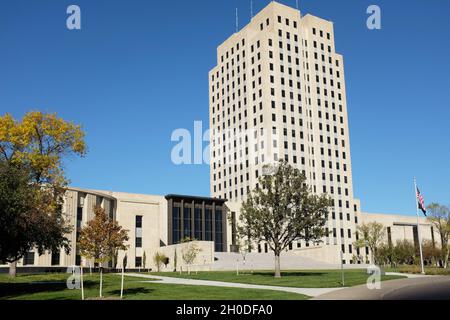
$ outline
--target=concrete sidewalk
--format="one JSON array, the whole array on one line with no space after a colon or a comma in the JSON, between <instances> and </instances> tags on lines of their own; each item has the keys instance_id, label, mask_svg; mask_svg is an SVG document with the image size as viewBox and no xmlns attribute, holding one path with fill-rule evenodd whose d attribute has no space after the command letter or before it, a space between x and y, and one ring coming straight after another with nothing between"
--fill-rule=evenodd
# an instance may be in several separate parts
<instances>
[{"instance_id":1,"label":"concrete sidewalk","mask_svg":"<svg viewBox=\"0 0 450 320\"><path fill-rule=\"evenodd\" d=\"M125 275L131 277L153 279L158 280L158 283L168 284L185 285L205 286L222 287L240 288L247 289L252 289L269 290L278 291L301 294L311 297L315 297L343 289L341 288L307 288L285 287L276 286L258 285L246 284L227 282L187 279L181 278L165 277L152 275L132 274L127 274Z\"/></svg>"}]
</instances>

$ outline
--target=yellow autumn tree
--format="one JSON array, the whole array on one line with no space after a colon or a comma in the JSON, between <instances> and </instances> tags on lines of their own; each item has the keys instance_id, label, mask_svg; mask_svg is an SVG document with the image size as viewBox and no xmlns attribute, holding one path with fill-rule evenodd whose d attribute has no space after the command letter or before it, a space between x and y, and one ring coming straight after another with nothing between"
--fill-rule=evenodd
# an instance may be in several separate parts
<instances>
[{"instance_id":1,"label":"yellow autumn tree","mask_svg":"<svg viewBox=\"0 0 450 320\"><path fill-rule=\"evenodd\" d=\"M100 266L100 297L102 297L102 287L103 283L102 278L102 264L110 262L119 250L127 250L128 246L125 244L129 239L128 234L128 230L124 230L116 221L108 217L104 209L100 207L94 207L95 218L87 223L87 225L81 230L79 240L78 246L80 250L80 255L87 259L91 259Z\"/></svg>"},{"instance_id":2,"label":"yellow autumn tree","mask_svg":"<svg viewBox=\"0 0 450 320\"><path fill-rule=\"evenodd\" d=\"M64 158L72 155L84 156L87 150L84 140L84 133L80 126L64 120L55 114L46 114L34 111L26 114L21 121L16 121L9 113L0 118L0 157L7 162L25 164L29 166L33 172L33 180L37 183L61 184L67 182L64 177L63 166L63 162Z\"/></svg>"}]
</instances>

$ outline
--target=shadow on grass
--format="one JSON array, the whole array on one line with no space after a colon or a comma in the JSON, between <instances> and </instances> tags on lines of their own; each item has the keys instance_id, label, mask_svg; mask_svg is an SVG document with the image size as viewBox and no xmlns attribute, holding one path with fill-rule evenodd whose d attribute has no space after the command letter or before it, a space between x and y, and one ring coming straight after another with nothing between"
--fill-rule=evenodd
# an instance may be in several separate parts
<instances>
[{"instance_id":1,"label":"shadow on grass","mask_svg":"<svg viewBox=\"0 0 450 320\"><path fill-rule=\"evenodd\" d=\"M124 295L131 295L146 294L150 294L156 290L142 287L136 287L138 288L134 288L124 289ZM108 291L109 294L116 295L120 296L120 290L111 290L113 291Z\"/></svg>"},{"instance_id":2,"label":"shadow on grass","mask_svg":"<svg viewBox=\"0 0 450 320\"><path fill-rule=\"evenodd\" d=\"M15 297L23 295L29 295L39 293L51 292L55 292L67 290L67 286L66 281L53 281L49 282L41 281L36 282L22 283L0 283L0 299L9 298ZM99 284L94 281L84 281L84 288L90 288L95 286Z\"/></svg>"}]
</instances>

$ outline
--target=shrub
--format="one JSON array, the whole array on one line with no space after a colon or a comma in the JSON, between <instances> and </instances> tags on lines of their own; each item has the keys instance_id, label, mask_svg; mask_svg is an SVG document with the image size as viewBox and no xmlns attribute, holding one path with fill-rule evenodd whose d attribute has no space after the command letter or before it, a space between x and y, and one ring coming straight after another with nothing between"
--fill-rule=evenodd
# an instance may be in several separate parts
<instances>
[{"instance_id":1,"label":"shrub","mask_svg":"<svg viewBox=\"0 0 450 320\"><path fill-rule=\"evenodd\" d=\"M157 251L153 257L154 264L156 265L157 271L158 272L160 272L162 266L166 264L164 263L169 260L168 259L165 255L158 252Z\"/></svg>"}]
</instances>

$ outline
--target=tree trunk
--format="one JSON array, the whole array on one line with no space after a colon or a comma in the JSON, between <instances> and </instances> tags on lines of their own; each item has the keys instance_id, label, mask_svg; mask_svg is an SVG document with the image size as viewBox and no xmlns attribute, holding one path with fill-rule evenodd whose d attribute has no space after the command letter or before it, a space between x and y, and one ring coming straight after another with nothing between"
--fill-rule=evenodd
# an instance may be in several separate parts
<instances>
[{"instance_id":1,"label":"tree trunk","mask_svg":"<svg viewBox=\"0 0 450 320\"><path fill-rule=\"evenodd\" d=\"M280 258L280 254L281 253L277 252L275 254L275 278L281 278L281 273Z\"/></svg>"},{"instance_id":2,"label":"tree trunk","mask_svg":"<svg viewBox=\"0 0 450 320\"><path fill-rule=\"evenodd\" d=\"M441 236L441 240L442 256L443 261L442 264L444 269L446 269L448 266L449 253L448 240L444 237Z\"/></svg>"},{"instance_id":3,"label":"tree trunk","mask_svg":"<svg viewBox=\"0 0 450 320\"><path fill-rule=\"evenodd\" d=\"M17 261L10 263L9 266L9 276L15 278L17 273Z\"/></svg>"}]
</instances>

